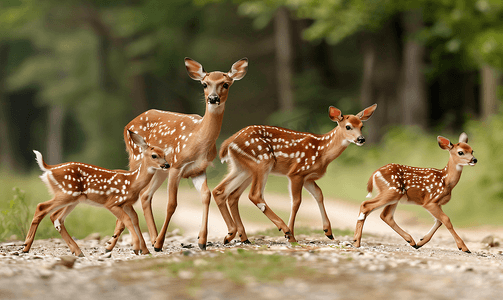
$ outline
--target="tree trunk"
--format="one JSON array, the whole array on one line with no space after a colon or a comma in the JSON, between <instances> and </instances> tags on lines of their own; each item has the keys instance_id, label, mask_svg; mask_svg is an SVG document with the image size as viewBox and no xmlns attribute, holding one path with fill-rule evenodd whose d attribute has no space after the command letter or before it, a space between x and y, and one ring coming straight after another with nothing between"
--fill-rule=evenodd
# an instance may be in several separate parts
<instances>
[{"instance_id":1,"label":"tree trunk","mask_svg":"<svg viewBox=\"0 0 503 300\"><path fill-rule=\"evenodd\" d=\"M13 151L11 146L12 142L10 139L10 135L9 124L6 113L7 109L6 97L5 90L5 83L6 73L5 68L7 64L10 47L7 43L0 43L0 169L8 170L12 171L16 168L16 163L14 159Z\"/></svg>"},{"instance_id":2,"label":"tree trunk","mask_svg":"<svg viewBox=\"0 0 503 300\"><path fill-rule=\"evenodd\" d=\"M482 89L481 90L481 111L482 119L486 119L492 115L498 112L499 108L497 95L497 91L499 79L500 75L498 71L488 65L484 65L481 70Z\"/></svg>"},{"instance_id":3,"label":"tree trunk","mask_svg":"<svg viewBox=\"0 0 503 300\"><path fill-rule=\"evenodd\" d=\"M274 29L276 49L276 63L278 96L279 98L279 107L280 111L285 112L293 110L294 104L292 86L293 63L291 30L290 25L289 12L286 7L280 7L277 11L274 20Z\"/></svg>"},{"instance_id":4,"label":"tree trunk","mask_svg":"<svg viewBox=\"0 0 503 300\"><path fill-rule=\"evenodd\" d=\"M64 108L60 105L54 105L49 108L48 121L47 146L47 158L46 162L50 164L57 164L63 162L63 138L64 112Z\"/></svg>"},{"instance_id":5,"label":"tree trunk","mask_svg":"<svg viewBox=\"0 0 503 300\"><path fill-rule=\"evenodd\" d=\"M362 46L363 52L363 75L360 95L363 108L376 103L379 105L378 114L374 115L369 124L366 139L370 142L375 142L379 140L387 125L398 124L401 122L399 102L397 93L400 76L400 64L401 60L400 51L400 41L398 37L397 24L396 19L391 19L376 33L367 33L363 34Z\"/></svg>"},{"instance_id":6,"label":"tree trunk","mask_svg":"<svg viewBox=\"0 0 503 300\"><path fill-rule=\"evenodd\" d=\"M405 40L403 49L402 78L400 92L400 96L403 121L403 125L416 125L426 130L428 120L427 107L426 88L423 71L424 67L424 59L425 47L417 41L416 36L424 27L422 13L418 10L405 12L402 15L402 22Z\"/></svg>"}]
</instances>

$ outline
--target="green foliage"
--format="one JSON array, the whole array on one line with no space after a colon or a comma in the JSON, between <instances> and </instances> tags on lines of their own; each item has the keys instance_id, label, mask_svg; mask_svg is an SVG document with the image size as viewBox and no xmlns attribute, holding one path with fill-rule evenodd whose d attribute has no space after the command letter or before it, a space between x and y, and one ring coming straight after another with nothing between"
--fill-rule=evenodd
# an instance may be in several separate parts
<instances>
[{"instance_id":1,"label":"green foliage","mask_svg":"<svg viewBox=\"0 0 503 300\"><path fill-rule=\"evenodd\" d=\"M30 211L25 192L17 187L13 188L14 194L13 198L9 202L9 207L1 211L0 218L0 240L4 240L12 236L21 237L25 237L27 233L29 227L30 221Z\"/></svg>"}]
</instances>

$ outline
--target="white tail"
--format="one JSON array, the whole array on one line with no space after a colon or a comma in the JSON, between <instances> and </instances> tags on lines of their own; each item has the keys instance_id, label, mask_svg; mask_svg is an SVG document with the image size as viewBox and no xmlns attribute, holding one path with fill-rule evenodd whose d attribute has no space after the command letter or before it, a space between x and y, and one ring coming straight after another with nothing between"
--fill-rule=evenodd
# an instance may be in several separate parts
<instances>
[{"instance_id":1,"label":"white tail","mask_svg":"<svg viewBox=\"0 0 503 300\"><path fill-rule=\"evenodd\" d=\"M417 168L396 164L388 164L375 171L370 178L367 185L367 189L370 194L374 187L378 192L377 196L370 200L364 201L361 205L354 238L354 246L360 246L363 227L366 217L373 211L384 206L381 219L385 222L412 246L417 249L427 243L442 224L446 226L454 238L459 249L468 253L469 251L462 239L455 232L448 216L442 211L441 206L447 203L451 198L451 192L460 179L463 165L476 165L477 160L473 155L473 149L467 144L468 140L466 133L462 133L457 144L453 144L446 138L440 136L436 139L441 148L449 151L450 157L447 166L442 170L430 168ZM413 238L398 226L394 220L393 215L399 200L407 203L421 205L433 215L436 221L430 231L416 244Z\"/></svg>"},{"instance_id":2,"label":"white tail","mask_svg":"<svg viewBox=\"0 0 503 300\"><path fill-rule=\"evenodd\" d=\"M221 129L224 111L229 89L234 81L242 79L247 72L248 60L244 58L234 63L229 72L225 73L218 71L207 73L201 64L189 58L185 58L185 65L188 73L191 78L202 83L204 90L206 109L204 117L156 110L150 110L136 117L125 127L124 138L129 156L130 168L134 168L138 165L140 157L139 149L132 141L128 129L144 137L147 143L162 148L165 152L173 157L172 164L169 172L167 216L159 235L154 222L151 206L151 201L154 193L168 176L168 172L157 172L148 186L141 193L140 197L151 240L155 250L160 251L163 245L166 233L171 217L177 207L177 194L179 182L183 178L191 178L201 194L203 206L203 217L198 244L201 249L206 249L208 216L211 193L207 185L206 170L216 156L217 152L215 144ZM114 245L118 236L125 227L118 219L113 237L109 242Z\"/></svg>"},{"instance_id":3,"label":"white tail","mask_svg":"<svg viewBox=\"0 0 503 300\"><path fill-rule=\"evenodd\" d=\"M38 225L45 216L52 213L51 220L69 247L72 253L78 256L83 256L82 251L68 233L64 225L65 217L81 202L86 202L109 209L113 214L127 226L133 237L133 250L137 255L140 250L143 255L149 253L142 236L138 223L138 218L132 206L137 201L139 193L149 182L156 170L167 170L169 166L162 148L148 146L140 135L131 133L132 138L140 150L142 157L137 169L133 171L114 171L82 163L72 162L55 165L47 165L44 161L41 153L34 150L37 162L44 173L41 177L54 196L51 200L38 204L35 214L25 241L23 252L28 252L32 245Z\"/></svg>"},{"instance_id":4,"label":"white tail","mask_svg":"<svg viewBox=\"0 0 503 300\"><path fill-rule=\"evenodd\" d=\"M339 125L327 134L319 135L295 131L273 126L250 126L241 130L222 143L220 151L221 159L229 162L229 173L225 178L213 191L213 195L230 232L224 239L225 243L231 242L238 231L241 241L248 242L247 236L239 214L238 205L239 197L251 182L249 198L278 228L284 232L291 242L295 241L294 234L294 226L295 218L301 202L301 193L302 187L309 191L318 203L323 221L323 229L327 237L333 239L330 222L324 208L322 191L315 182L325 174L328 164L339 156L351 142L362 146L365 140L361 133L362 123L371 117L378 105L374 104L356 115L342 115L341 111L334 107L329 107L329 117ZM287 176L290 182L290 192L292 200L292 208L288 226L277 216L265 202L263 192L269 172ZM226 208L228 202L230 211Z\"/></svg>"}]
</instances>

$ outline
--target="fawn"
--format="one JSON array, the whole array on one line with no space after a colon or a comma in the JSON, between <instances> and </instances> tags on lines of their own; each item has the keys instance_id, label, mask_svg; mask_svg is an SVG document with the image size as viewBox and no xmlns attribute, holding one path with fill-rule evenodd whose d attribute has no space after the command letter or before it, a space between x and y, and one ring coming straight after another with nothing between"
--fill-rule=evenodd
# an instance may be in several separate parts
<instances>
[{"instance_id":1,"label":"fawn","mask_svg":"<svg viewBox=\"0 0 503 300\"><path fill-rule=\"evenodd\" d=\"M455 232L448 216L442 211L441 206L449 202L452 190L458 182L464 165L476 165L477 160L473 155L473 149L467 144L468 140L467 134L461 133L458 144L452 144L446 137L438 136L437 140L441 149L448 150L450 156L447 166L441 170L432 168L418 168L396 164L388 164L375 171L370 178L367 185L369 199L372 195L372 191L375 186L378 193L373 199L365 201L361 204L354 237L354 246L359 248L364 223L367 216L373 211L379 208L384 207L380 217L385 222L414 248L418 249L428 242L443 223L453 236L459 249L465 252L471 253L464 242ZM397 206L400 201L412 204L420 205L430 212L435 219L435 223L428 233L416 244L412 237L398 226L394 220L393 215Z\"/></svg>"},{"instance_id":2,"label":"fawn","mask_svg":"<svg viewBox=\"0 0 503 300\"><path fill-rule=\"evenodd\" d=\"M126 225L133 238L133 250L135 254L145 254L149 253L139 227L137 214L132 206L137 200L140 192L150 181L156 170L166 171L170 166L166 160L164 152L161 148L148 145L140 135L130 132L131 138L141 151L141 162L134 171L110 170L83 163L72 162L55 165L47 165L44 161L41 153L35 150L37 163L44 174L40 177L54 196L51 200L38 204L25 241L23 252L28 253L33 242L38 225L47 214L51 214L51 220L69 247L73 254L80 257L84 256L81 250L68 233L64 225L64 220L77 205L82 202L107 208L120 220Z\"/></svg>"},{"instance_id":3,"label":"fawn","mask_svg":"<svg viewBox=\"0 0 503 300\"><path fill-rule=\"evenodd\" d=\"M250 200L286 235L290 242L295 242L294 231L295 218L302 200L301 196L303 187L314 197L318 204L322 219L324 232L328 238L333 239L331 227L323 202L323 193L315 181L324 176L329 163L335 159L352 143L361 146L366 142L361 132L363 125L362 121L369 120L378 105L374 104L355 115L342 115L341 111L333 106L329 106L329 118L338 124L332 131L322 135L300 132L273 126L249 126L241 130L223 142L220 151L221 160L229 162L229 173L213 191L213 195L228 228L228 235L224 238L224 243L230 242L235 236L237 231L242 242L249 242L239 214L238 205L239 197L251 182L251 188L249 195ZM265 202L263 194L267 178L270 173L287 176L289 180L289 189L292 202L291 213L288 226L279 218ZM230 213L227 207L229 203Z\"/></svg>"}]
</instances>

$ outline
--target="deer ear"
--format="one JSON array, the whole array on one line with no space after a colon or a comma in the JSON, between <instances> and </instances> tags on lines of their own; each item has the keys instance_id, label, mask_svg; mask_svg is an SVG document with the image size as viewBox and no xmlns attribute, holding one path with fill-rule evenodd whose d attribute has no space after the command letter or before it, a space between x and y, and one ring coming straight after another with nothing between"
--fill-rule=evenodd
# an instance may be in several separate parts
<instances>
[{"instance_id":1,"label":"deer ear","mask_svg":"<svg viewBox=\"0 0 503 300\"><path fill-rule=\"evenodd\" d=\"M248 59L246 58L242 58L242 59L236 62L232 65L231 69L227 74L229 77L236 81L241 79L246 75L247 71L248 63Z\"/></svg>"},{"instance_id":2,"label":"deer ear","mask_svg":"<svg viewBox=\"0 0 503 300\"><path fill-rule=\"evenodd\" d=\"M441 149L448 150L452 149L453 146L449 139L446 138L441 136L438 136L437 139L439 145Z\"/></svg>"},{"instance_id":3,"label":"deer ear","mask_svg":"<svg viewBox=\"0 0 503 300\"><path fill-rule=\"evenodd\" d=\"M143 137L138 134L137 134L130 130L128 130L130 136L133 142L140 147L141 151L143 152L148 146Z\"/></svg>"},{"instance_id":4,"label":"deer ear","mask_svg":"<svg viewBox=\"0 0 503 300\"><path fill-rule=\"evenodd\" d=\"M377 104L373 104L373 105L366 108L357 114L356 116L360 118L361 121L365 121L369 119L372 115L377 107Z\"/></svg>"},{"instance_id":5,"label":"deer ear","mask_svg":"<svg viewBox=\"0 0 503 300\"><path fill-rule=\"evenodd\" d=\"M459 138L459 142L468 143L468 137L466 133L464 132L460 134Z\"/></svg>"},{"instance_id":6,"label":"deer ear","mask_svg":"<svg viewBox=\"0 0 503 300\"><path fill-rule=\"evenodd\" d=\"M186 57L185 60L185 64L188 74L192 79L200 81L204 78L207 74L202 65L196 61L190 58Z\"/></svg>"},{"instance_id":7,"label":"deer ear","mask_svg":"<svg viewBox=\"0 0 503 300\"><path fill-rule=\"evenodd\" d=\"M340 110L332 106L330 106L329 109L329 115L330 119L334 122L338 122L343 120L342 113Z\"/></svg>"}]
</instances>

